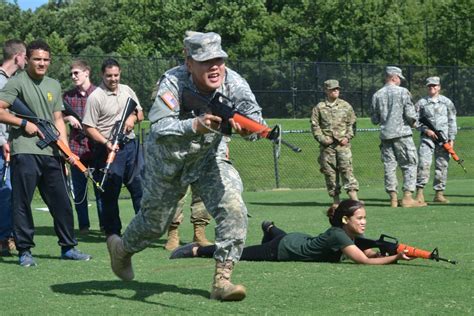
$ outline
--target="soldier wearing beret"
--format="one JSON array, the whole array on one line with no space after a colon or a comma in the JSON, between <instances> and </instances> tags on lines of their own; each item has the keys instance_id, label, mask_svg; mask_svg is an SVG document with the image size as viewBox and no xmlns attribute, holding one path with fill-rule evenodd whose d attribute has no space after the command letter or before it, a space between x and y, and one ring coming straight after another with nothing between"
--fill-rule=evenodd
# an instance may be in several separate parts
<instances>
[{"instance_id":1,"label":"soldier wearing beret","mask_svg":"<svg viewBox=\"0 0 474 316\"><path fill-rule=\"evenodd\" d=\"M149 114L151 125L149 137L147 141L145 159L147 163L144 178L144 193L140 211L132 220L121 239L117 234L109 237L107 242L111 259L112 271L123 280L130 280L134 278L131 260L132 255L144 249L163 234L173 219L179 202L185 195L190 184L194 193L201 197L206 208L215 220L215 271L211 294L211 299L226 301L244 299L246 294L245 286L232 284L230 279L235 264L240 258L243 249L247 231L247 209L242 198L242 182L237 171L223 154L227 149L227 137L217 131L222 119L211 114L193 115L185 110L182 97L184 89L189 89L210 100L218 92L228 97L235 105L236 110L263 124L261 110L247 82L238 74L225 66L226 52L221 49L221 37L215 33L187 32L184 42L186 57L185 64L169 70L159 79L156 98ZM245 135L249 134L231 119L229 123L235 131Z\"/></svg>"},{"instance_id":2,"label":"soldier wearing beret","mask_svg":"<svg viewBox=\"0 0 474 316\"><path fill-rule=\"evenodd\" d=\"M433 183L433 188L436 193L434 198L434 202L446 203L450 202L444 196L446 185L448 171L449 153L438 143L436 133L421 123L418 129L421 131L421 139L418 154L419 158L416 187L417 187L417 200L424 202L424 194L423 189L429 179L432 160L434 152L435 166L435 171ZM457 133L456 110L452 101L446 97L440 94L441 86L439 77L434 76L426 79L426 84L428 95L420 99L415 105L420 117L425 117L435 128L443 133L452 146L454 145L454 140Z\"/></svg>"},{"instance_id":3,"label":"soldier wearing beret","mask_svg":"<svg viewBox=\"0 0 474 316\"><path fill-rule=\"evenodd\" d=\"M398 185L396 171L397 165L401 168L403 175L403 197L401 201L401 207L415 207L426 206L426 203L421 203L414 199L412 195L415 190L416 180L416 171L418 159L415 145L412 136L412 129L415 125L417 120L417 114L414 106L411 100L411 93L405 88L400 86L401 80L405 79L400 68L392 66L387 66L385 72L385 85L374 94L372 99L371 116L371 120L373 124L380 125L381 152L382 160L384 167L384 174L385 190L390 195L391 207L398 207L397 187Z\"/></svg>"},{"instance_id":4,"label":"soldier wearing beret","mask_svg":"<svg viewBox=\"0 0 474 316\"><path fill-rule=\"evenodd\" d=\"M350 140L354 137L353 126L356 121L356 117L352 107L349 103L339 98L340 88L338 80L328 80L324 82L324 88L326 96L326 100L317 104L312 110L311 123L312 132L314 137L320 146L320 155L318 159L320 166L320 171L324 174L327 188L329 194L333 199L333 205L339 204L340 200L339 196L341 189L339 181L339 175L342 179L343 188L352 200L358 200L357 193L359 186L358 182L353 174L351 145Z\"/></svg>"}]
</instances>

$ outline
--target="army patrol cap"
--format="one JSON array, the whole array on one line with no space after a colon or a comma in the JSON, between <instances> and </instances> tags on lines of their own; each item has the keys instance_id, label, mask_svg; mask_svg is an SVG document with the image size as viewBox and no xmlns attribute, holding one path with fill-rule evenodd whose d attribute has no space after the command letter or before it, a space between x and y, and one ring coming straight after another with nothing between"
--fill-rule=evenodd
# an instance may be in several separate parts
<instances>
[{"instance_id":1,"label":"army patrol cap","mask_svg":"<svg viewBox=\"0 0 474 316\"><path fill-rule=\"evenodd\" d=\"M426 80L426 86L435 85L440 85L440 78L436 76L432 76L434 77L428 77Z\"/></svg>"},{"instance_id":2,"label":"army patrol cap","mask_svg":"<svg viewBox=\"0 0 474 316\"><path fill-rule=\"evenodd\" d=\"M402 70L400 68L393 66L387 66L385 71L387 75L393 76L394 75L395 75L404 80L406 80L404 76L402 74Z\"/></svg>"},{"instance_id":3,"label":"army patrol cap","mask_svg":"<svg viewBox=\"0 0 474 316\"><path fill-rule=\"evenodd\" d=\"M216 58L227 58L228 56L226 52L222 50L221 43L221 38L219 34L212 32L205 33L190 31L186 31L186 36L184 40L186 55L190 57L194 60L200 62L210 60Z\"/></svg>"},{"instance_id":4,"label":"army patrol cap","mask_svg":"<svg viewBox=\"0 0 474 316\"><path fill-rule=\"evenodd\" d=\"M324 83L324 88L330 90L337 88L340 88L339 81L337 80L332 79L330 80L326 80Z\"/></svg>"}]
</instances>

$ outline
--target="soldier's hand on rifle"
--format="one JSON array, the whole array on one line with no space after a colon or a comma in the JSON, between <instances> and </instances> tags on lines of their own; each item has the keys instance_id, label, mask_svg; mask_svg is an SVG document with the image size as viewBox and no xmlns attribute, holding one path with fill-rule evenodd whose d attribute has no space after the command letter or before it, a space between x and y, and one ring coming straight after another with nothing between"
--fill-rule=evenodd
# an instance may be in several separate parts
<instances>
[{"instance_id":1,"label":"soldier's hand on rifle","mask_svg":"<svg viewBox=\"0 0 474 316\"><path fill-rule=\"evenodd\" d=\"M42 139L44 139L44 135L43 134L35 124L30 122L27 122L24 128L25 131L28 135L33 136L37 136L41 138Z\"/></svg>"},{"instance_id":2,"label":"soldier's hand on rifle","mask_svg":"<svg viewBox=\"0 0 474 316\"><path fill-rule=\"evenodd\" d=\"M343 137L339 142L340 145L343 146L347 145L349 143L349 139L345 137Z\"/></svg>"},{"instance_id":3,"label":"soldier's hand on rifle","mask_svg":"<svg viewBox=\"0 0 474 316\"><path fill-rule=\"evenodd\" d=\"M435 132L429 129L428 128L425 132L426 135L434 140L437 140L438 138Z\"/></svg>"},{"instance_id":4,"label":"soldier's hand on rifle","mask_svg":"<svg viewBox=\"0 0 474 316\"><path fill-rule=\"evenodd\" d=\"M229 118L229 122L231 126L235 131L236 132L240 135L244 137L245 137L252 134L252 132L242 128L240 124L236 122L235 121L235 120L231 118L230 120Z\"/></svg>"},{"instance_id":5,"label":"soldier's hand on rifle","mask_svg":"<svg viewBox=\"0 0 474 316\"><path fill-rule=\"evenodd\" d=\"M212 132L218 129L219 129L221 121L223 120L219 117L211 114L205 114L201 115L198 117L194 118L193 125L193 129L199 134L204 134Z\"/></svg>"}]
</instances>

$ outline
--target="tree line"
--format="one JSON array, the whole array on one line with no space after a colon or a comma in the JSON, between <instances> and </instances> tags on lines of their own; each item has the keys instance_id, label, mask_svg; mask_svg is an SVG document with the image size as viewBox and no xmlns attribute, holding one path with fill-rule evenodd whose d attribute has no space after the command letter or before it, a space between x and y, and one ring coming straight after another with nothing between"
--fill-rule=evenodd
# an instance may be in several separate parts
<instances>
[{"instance_id":1,"label":"tree line","mask_svg":"<svg viewBox=\"0 0 474 316\"><path fill-rule=\"evenodd\" d=\"M474 0L468 0L225 0L53 0L33 11L22 11L15 1L0 0L0 42L10 38L18 38L28 42L37 38L45 39L52 47L53 55L73 55L166 58L182 56L182 43L185 30L212 31L221 34L224 48L232 60L252 60L273 61L284 60L301 61L358 63L471 66L474 56L472 21L474 20Z\"/></svg>"}]
</instances>

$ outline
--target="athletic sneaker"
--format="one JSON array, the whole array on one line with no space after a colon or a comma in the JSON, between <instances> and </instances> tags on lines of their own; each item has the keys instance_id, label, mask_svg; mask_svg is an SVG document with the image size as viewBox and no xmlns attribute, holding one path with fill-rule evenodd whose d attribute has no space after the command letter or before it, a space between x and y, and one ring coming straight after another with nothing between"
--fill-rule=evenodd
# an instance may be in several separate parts
<instances>
[{"instance_id":1,"label":"athletic sneaker","mask_svg":"<svg viewBox=\"0 0 474 316\"><path fill-rule=\"evenodd\" d=\"M62 252L61 257L62 259L71 260L75 260L88 261L92 258L90 255L82 253L82 252L75 248L70 248L70 249L64 252Z\"/></svg>"},{"instance_id":2,"label":"athletic sneaker","mask_svg":"<svg viewBox=\"0 0 474 316\"><path fill-rule=\"evenodd\" d=\"M24 267L32 267L37 265L30 251L25 251L21 253L19 257L19 264Z\"/></svg>"},{"instance_id":3,"label":"athletic sneaker","mask_svg":"<svg viewBox=\"0 0 474 316\"><path fill-rule=\"evenodd\" d=\"M175 249L171 254L169 258L170 259L188 258L192 258L193 256L193 248L199 246L198 243L188 243L188 244L181 246Z\"/></svg>"}]
</instances>

